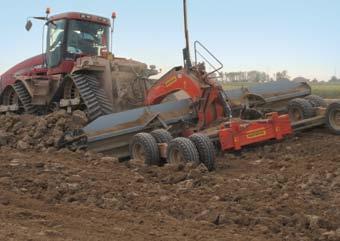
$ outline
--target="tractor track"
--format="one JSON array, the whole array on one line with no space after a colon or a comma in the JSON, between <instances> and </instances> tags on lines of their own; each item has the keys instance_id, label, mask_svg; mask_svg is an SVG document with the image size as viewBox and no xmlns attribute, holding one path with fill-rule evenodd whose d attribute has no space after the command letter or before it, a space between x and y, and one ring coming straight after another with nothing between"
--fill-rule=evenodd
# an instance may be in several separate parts
<instances>
[{"instance_id":1,"label":"tractor track","mask_svg":"<svg viewBox=\"0 0 340 241\"><path fill-rule=\"evenodd\" d=\"M22 104L24 109L27 114L33 114L37 111L36 106L34 106L31 102L31 97L29 93L25 87L21 82L18 82L14 84L13 87L19 98Z\"/></svg>"},{"instance_id":2,"label":"tractor track","mask_svg":"<svg viewBox=\"0 0 340 241\"><path fill-rule=\"evenodd\" d=\"M84 102L86 106L89 120L93 120L103 115L112 113L112 109L113 109L111 101L107 97L104 90L101 87L96 77L92 75L88 74L72 74L71 76L78 90L80 95Z\"/></svg>"}]
</instances>

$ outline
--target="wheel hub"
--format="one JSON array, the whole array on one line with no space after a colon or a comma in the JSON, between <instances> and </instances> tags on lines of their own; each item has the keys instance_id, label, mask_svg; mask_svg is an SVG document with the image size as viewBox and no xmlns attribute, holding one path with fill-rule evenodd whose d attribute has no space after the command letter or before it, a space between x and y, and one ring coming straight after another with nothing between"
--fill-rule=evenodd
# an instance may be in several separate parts
<instances>
[{"instance_id":1,"label":"wheel hub","mask_svg":"<svg viewBox=\"0 0 340 241\"><path fill-rule=\"evenodd\" d=\"M301 111L302 110L300 110L297 108L293 108L290 110L289 117L290 117L292 121L299 121L303 119L303 115Z\"/></svg>"},{"instance_id":2,"label":"wheel hub","mask_svg":"<svg viewBox=\"0 0 340 241\"><path fill-rule=\"evenodd\" d=\"M143 161L145 160L145 151L143 147L141 147L143 146L139 144L135 144L133 147L132 154L133 152L133 157L136 159Z\"/></svg>"},{"instance_id":3,"label":"wheel hub","mask_svg":"<svg viewBox=\"0 0 340 241\"><path fill-rule=\"evenodd\" d=\"M176 149L177 150L173 150L172 154L171 152L171 157L169 159L174 163L182 163L186 162L186 161L183 156L181 152L180 151Z\"/></svg>"},{"instance_id":4,"label":"wheel hub","mask_svg":"<svg viewBox=\"0 0 340 241\"><path fill-rule=\"evenodd\" d=\"M333 110L332 110L329 116L329 120L332 126L336 129L340 129L340 109L338 108Z\"/></svg>"}]
</instances>

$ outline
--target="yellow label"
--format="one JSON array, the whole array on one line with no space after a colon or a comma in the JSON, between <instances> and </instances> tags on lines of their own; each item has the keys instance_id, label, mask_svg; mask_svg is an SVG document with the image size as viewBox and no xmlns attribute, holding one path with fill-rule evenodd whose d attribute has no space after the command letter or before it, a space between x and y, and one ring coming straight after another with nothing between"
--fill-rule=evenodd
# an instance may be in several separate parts
<instances>
[{"instance_id":1,"label":"yellow label","mask_svg":"<svg viewBox=\"0 0 340 241\"><path fill-rule=\"evenodd\" d=\"M173 77L169 79L165 82L165 86L168 87L176 82L177 80L176 76L173 76Z\"/></svg>"},{"instance_id":2,"label":"yellow label","mask_svg":"<svg viewBox=\"0 0 340 241\"><path fill-rule=\"evenodd\" d=\"M266 130L261 128L262 129L253 130L248 132L246 136L249 139L257 138L258 137L265 136L266 134Z\"/></svg>"}]
</instances>

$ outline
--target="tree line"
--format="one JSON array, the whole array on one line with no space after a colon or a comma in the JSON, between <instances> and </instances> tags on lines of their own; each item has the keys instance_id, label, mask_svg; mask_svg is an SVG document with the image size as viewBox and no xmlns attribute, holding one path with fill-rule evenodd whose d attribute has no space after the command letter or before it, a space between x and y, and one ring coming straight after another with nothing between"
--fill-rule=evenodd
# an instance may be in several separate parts
<instances>
[{"instance_id":1,"label":"tree line","mask_svg":"<svg viewBox=\"0 0 340 241\"><path fill-rule=\"evenodd\" d=\"M320 81L315 78L313 79L308 79L304 77L300 77L292 78L288 75L288 71L287 70L279 71L272 75L270 75L267 73L259 71L253 70L255 71L249 71L227 72L220 72L219 74L219 78L220 78L222 82L246 82L259 83L276 81L285 79L297 82L303 82L320 83L325 82L327 81ZM340 83L340 79L339 79L335 76L334 76L329 80L327 82L334 83Z\"/></svg>"}]
</instances>

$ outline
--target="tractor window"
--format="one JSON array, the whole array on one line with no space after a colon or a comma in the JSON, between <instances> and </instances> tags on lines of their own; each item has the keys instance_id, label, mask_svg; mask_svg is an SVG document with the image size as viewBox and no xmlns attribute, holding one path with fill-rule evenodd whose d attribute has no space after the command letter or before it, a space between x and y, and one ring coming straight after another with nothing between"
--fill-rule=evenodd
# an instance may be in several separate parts
<instances>
[{"instance_id":1,"label":"tractor window","mask_svg":"<svg viewBox=\"0 0 340 241\"><path fill-rule=\"evenodd\" d=\"M109 26L102 25L92 22L76 20L71 20L69 24L68 32L67 47L67 53L75 55L75 54L94 55L99 56L103 48L108 50L109 30Z\"/></svg>"},{"instance_id":2,"label":"tractor window","mask_svg":"<svg viewBox=\"0 0 340 241\"><path fill-rule=\"evenodd\" d=\"M48 67L52 67L57 66L60 62L62 55L62 48L64 40L65 20L57 20L59 21L50 22L48 25L47 49L47 55L46 53Z\"/></svg>"}]
</instances>

